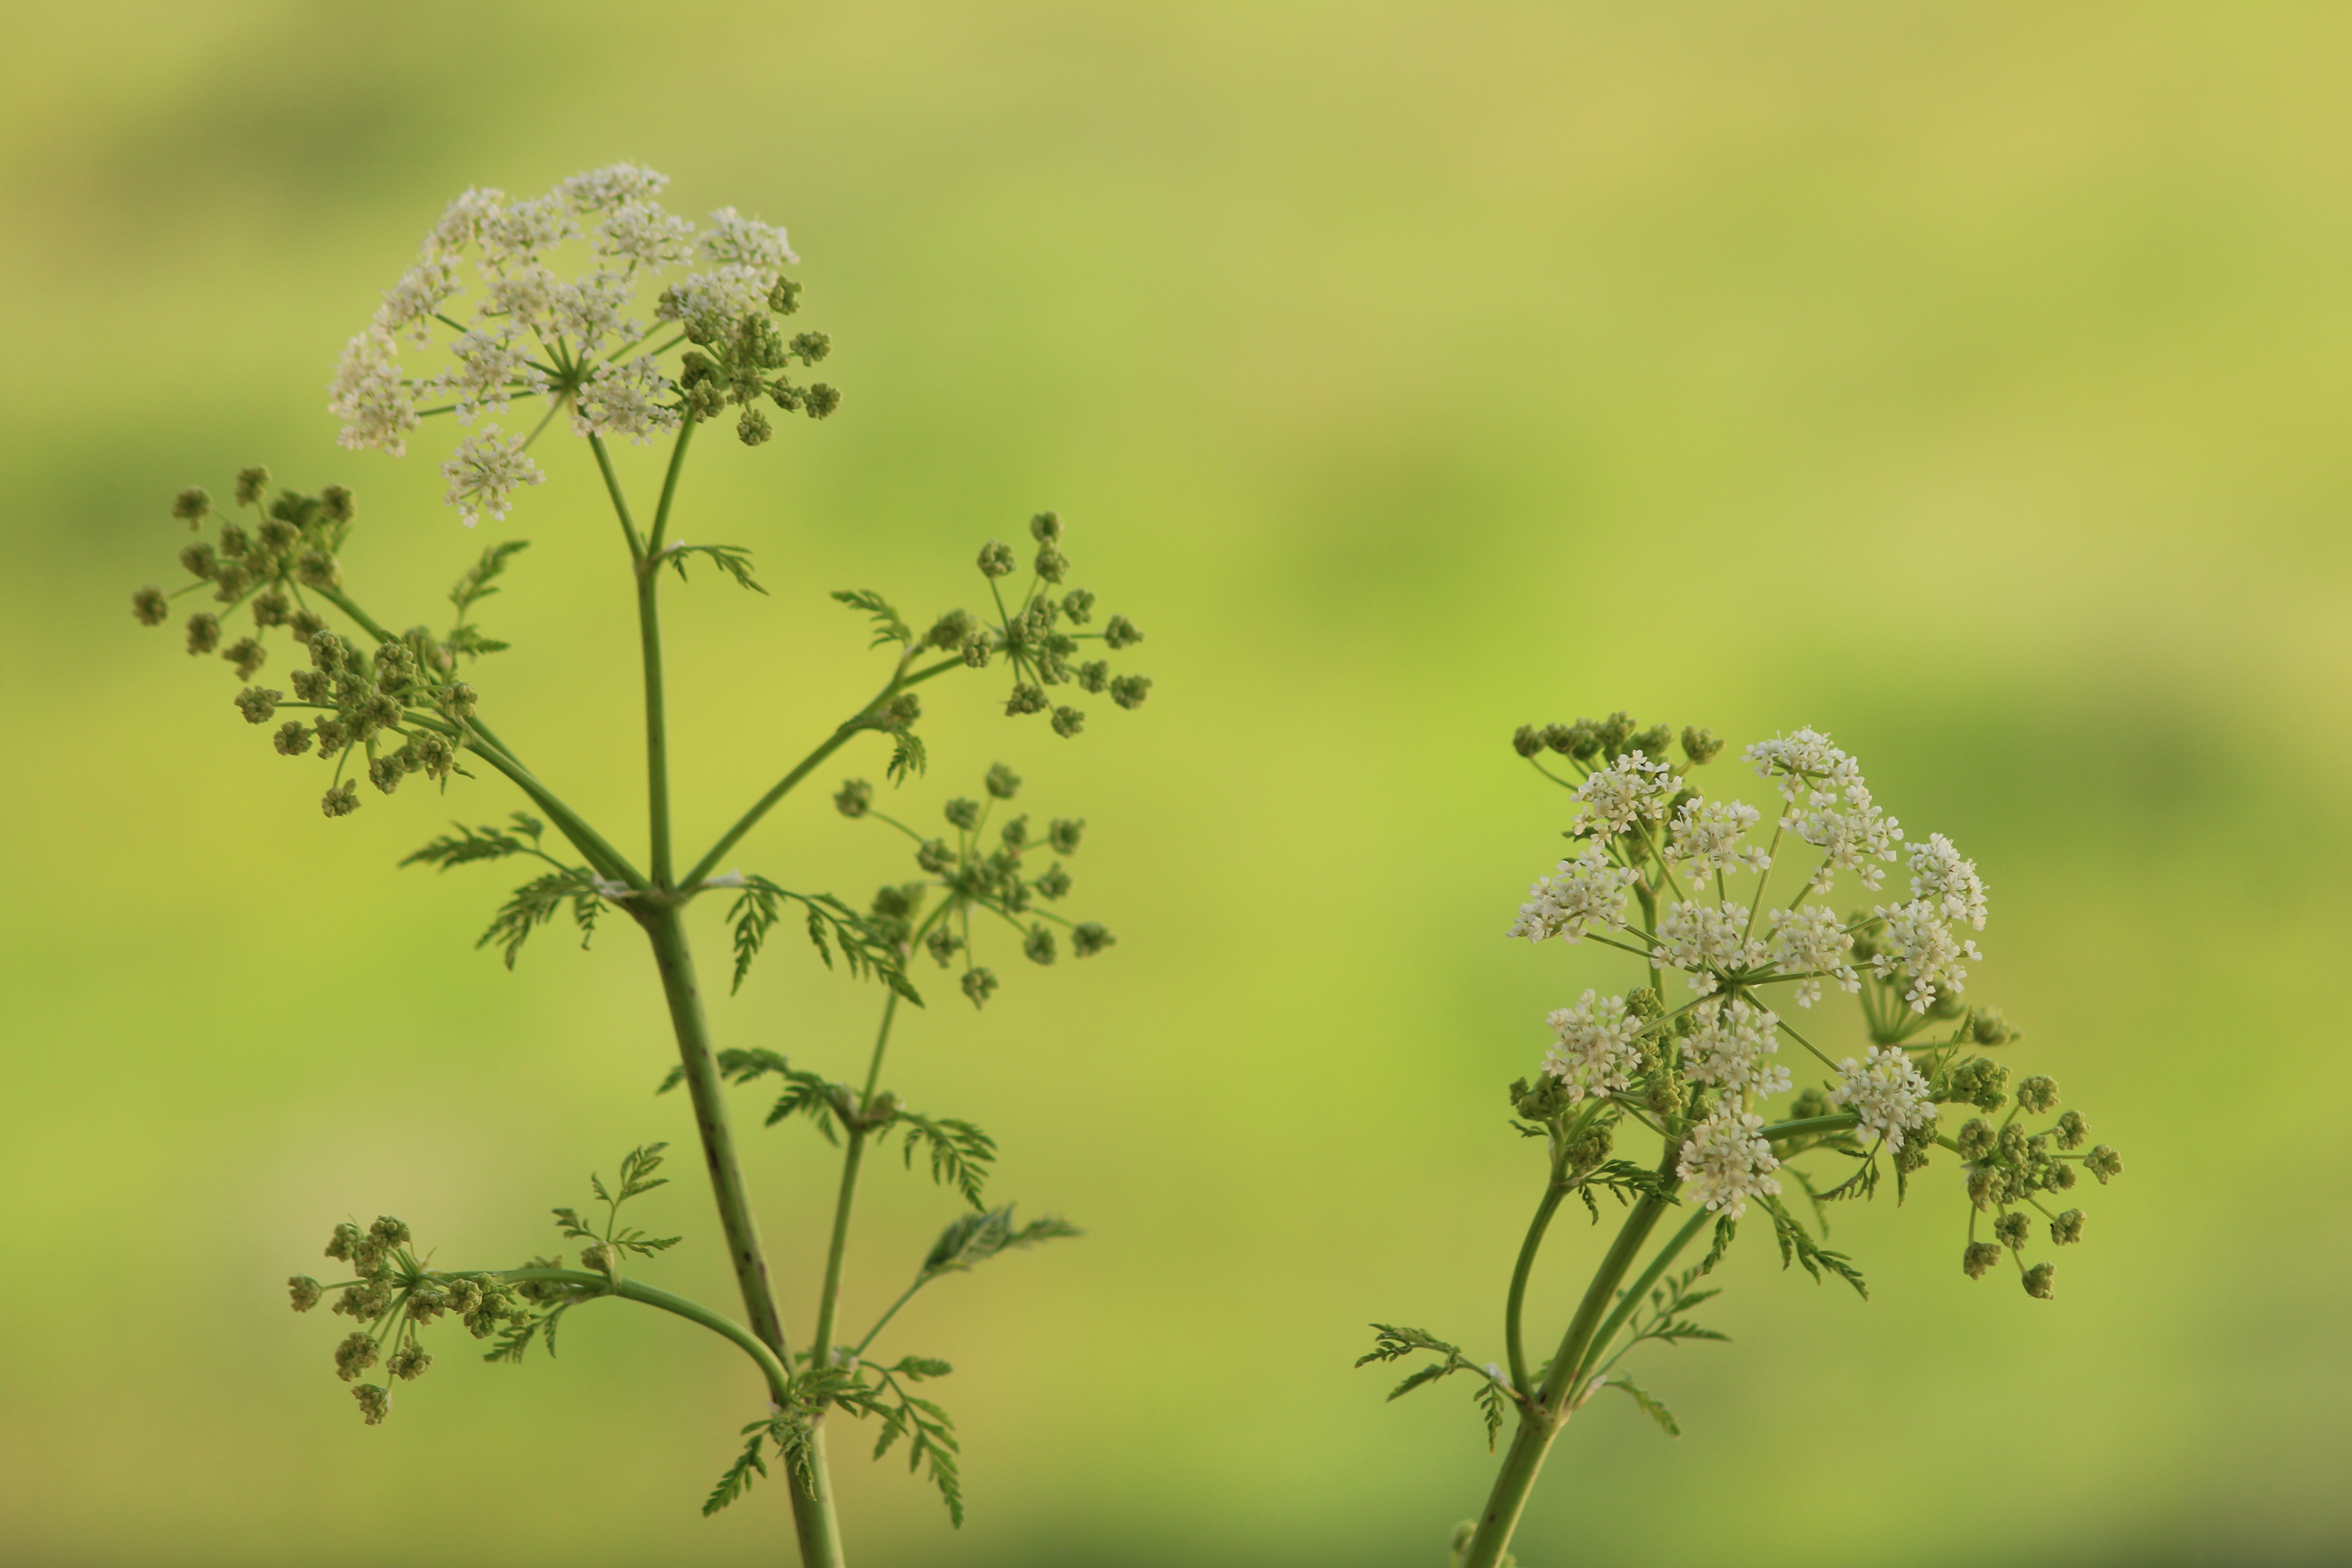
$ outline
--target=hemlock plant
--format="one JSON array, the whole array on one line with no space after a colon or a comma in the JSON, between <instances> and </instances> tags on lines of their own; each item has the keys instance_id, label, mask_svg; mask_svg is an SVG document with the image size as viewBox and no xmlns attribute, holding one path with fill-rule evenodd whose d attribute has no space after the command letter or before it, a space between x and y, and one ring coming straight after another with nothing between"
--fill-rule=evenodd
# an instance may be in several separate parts
<instances>
[{"instance_id":1,"label":"hemlock plant","mask_svg":"<svg viewBox=\"0 0 2352 1568\"><path fill-rule=\"evenodd\" d=\"M926 834L877 807L873 784L853 778L832 797L839 814L907 835L919 877L884 886L866 907L723 866L749 832L835 753L871 736L889 742L887 777L902 785L926 771L917 687L997 664L1011 674L1008 715L1040 715L1066 739L1086 723L1065 687L1139 707L1151 683L1092 654L1127 649L1143 634L1073 585L1055 514L1034 518L1027 582L1013 546L990 540L977 560L989 594L984 613L951 610L919 632L876 593L836 592L889 658L884 680L690 862L674 851L661 619L664 576L698 562L762 595L746 549L679 539L671 525L691 441L704 425L726 421L747 447L772 438L769 408L824 419L840 405L833 386L793 378L829 354L824 333L782 331L800 301L784 231L722 208L700 228L662 208L661 175L625 163L579 175L533 200L470 189L452 204L365 330L351 340L331 390L344 447L404 454L410 433L442 415L468 428L443 466L448 500L467 525L508 515L518 491L546 480L531 451L560 418L587 447L617 523L638 616L647 818L642 864L565 804L500 731L517 723L469 678L475 662L505 647L474 620L525 543L492 544L454 585L446 631L378 617L346 581L341 560L358 515L349 489L299 493L246 468L226 517L201 489L183 491L171 510L192 530L216 529L180 552L190 582L133 595L138 621L161 626L182 598L205 595L183 626L189 654L221 656L245 684L233 705L286 759L323 758L329 818L359 810L362 783L384 795L497 773L529 804L493 826L457 826L402 862L444 868L512 859L530 871L479 938L512 965L531 931L567 912L585 942L615 912L647 936L678 1050L661 1089L686 1089L742 1301L741 1322L638 1279L636 1268L679 1241L621 1223L623 1205L664 1184L662 1142L633 1151L588 1211L554 1210L561 1237L581 1244L573 1268L558 1254L497 1269L439 1266L397 1217L337 1225L326 1250L352 1278L289 1281L298 1312L327 1300L353 1324L332 1357L370 1426L433 1363L425 1335L445 1316L490 1345L485 1360L519 1362L579 1305L610 1298L666 1310L728 1339L758 1368L767 1403L703 1508L716 1512L781 1459L804 1563L843 1562L824 1447L833 1414L874 1423L876 1458L901 1446L962 1521L954 1425L919 1388L951 1369L919 1354L873 1354L877 1340L924 1288L1003 1253L1078 1233L1054 1215L1023 1221L984 1197L996 1145L971 1121L919 1111L884 1083L885 1059L902 1005L921 1006L918 957L949 972L975 1007L1000 985L979 952L1000 939L1039 965L1097 954L1114 942L1105 927L1060 914L1085 823L1013 813L1023 780L1003 763L987 770L978 795L945 803L946 833ZM882 986L879 1026L859 1080L834 1080L767 1048L717 1048L707 1022L686 915L708 894L723 900L737 989L779 921L797 920L822 958ZM814 1306L804 1338L790 1334L738 1156L725 1086L777 1089L768 1125L804 1117L843 1152L832 1226L810 1244ZM838 1321L850 1224L865 1155L893 1146L965 1203L877 1322L855 1337ZM667 441L666 475L646 523L625 489L606 443ZM254 684L279 634L289 645L288 690ZM507 434L497 416L541 409L527 433Z\"/></svg>"},{"instance_id":2,"label":"hemlock plant","mask_svg":"<svg viewBox=\"0 0 2352 1568\"><path fill-rule=\"evenodd\" d=\"M1949 1156L1968 1205L1960 1263L1969 1279L2012 1268L2027 1297L2052 1299L2056 1268L2025 1252L2081 1240L2084 1215L2065 1197L2086 1173L2105 1184L2123 1165L2043 1075L2021 1079L1985 1054L2020 1037L1997 1011L1961 1001L1988 899L1974 866L1941 834L1911 842L1875 803L1854 759L1810 729L1755 743L1744 758L1781 796L1767 836L1759 808L1703 792L1694 775L1723 745L1706 731L1685 729L1675 762L1667 726L1641 730L1624 715L1517 731L1514 750L1575 800L1570 856L1534 883L1507 933L1535 944L1594 942L1629 956L1648 983L1608 996L1592 988L1546 1018L1554 1040L1537 1077L1509 1086L1516 1129L1546 1150L1543 1190L1511 1276L1504 1309L1506 1363L1479 1364L1459 1347L1421 1330L1375 1323L1376 1345L1357 1365L1429 1356L1389 1397L1466 1373L1492 1447L1507 1426L1512 1436L1484 1511L1454 1531L1454 1568L1507 1564L1510 1540L1545 1457L1570 1417L1605 1389L1619 1389L1671 1436L1679 1430L1667 1407L1619 1369L1637 1346L1724 1339L1690 1315L1717 1291L1701 1285L1753 1214L1769 1224L1782 1261L1868 1291L1853 1262L1825 1246L1830 1204L1875 1196L1890 1166L1899 1204L1920 1172ZM1553 1218L1571 1196L1601 1220L1596 1191L1613 1196L1623 1216L1548 1360L1530 1364L1526 1323L1529 1279ZM1831 986L1854 998L1864 1054L1843 1054L1810 1014ZM1654 1140L1654 1156L1615 1158L1621 1132ZM1839 913L1842 883L1861 905ZM1908 885L1885 886L1899 859ZM1699 1262L1674 1268L1704 1237ZM1801 1028L1778 1009L1809 1013Z\"/></svg>"}]
</instances>

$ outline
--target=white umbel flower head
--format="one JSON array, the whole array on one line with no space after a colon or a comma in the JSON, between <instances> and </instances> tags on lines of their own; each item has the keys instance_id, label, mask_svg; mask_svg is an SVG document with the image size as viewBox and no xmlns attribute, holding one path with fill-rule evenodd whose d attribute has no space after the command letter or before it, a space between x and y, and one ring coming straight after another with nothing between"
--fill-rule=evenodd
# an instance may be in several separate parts
<instances>
[{"instance_id":1,"label":"white umbel flower head","mask_svg":"<svg viewBox=\"0 0 2352 1568\"><path fill-rule=\"evenodd\" d=\"M455 416L467 426L484 409L505 412L516 392L533 393L544 390L546 378L533 364L514 327L509 326L495 333L476 329L459 335L450 346L455 366L430 384L438 391L456 395Z\"/></svg>"},{"instance_id":2,"label":"white umbel flower head","mask_svg":"<svg viewBox=\"0 0 2352 1568\"><path fill-rule=\"evenodd\" d=\"M1872 1047L1865 1064L1849 1057L1840 1064L1840 1081L1828 1096L1832 1102L1855 1113L1864 1132L1884 1138L1891 1151L1901 1152L1906 1133L1935 1122L1937 1110L1929 1097L1930 1086L1900 1047Z\"/></svg>"},{"instance_id":3,"label":"white umbel flower head","mask_svg":"<svg viewBox=\"0 0 2352 1568\"><path fill-rule=\"evenodd\" d=\"M1659 918L1655 955L1661 963L1689 973L1692 988L1703 995L1711 994L1720 987L1719 975L1758 967L1768 958L1766 943L1745 935L1749 911L1733 900L1716 905L1683 900L1674 904Z\"/></svg>"},{"instance_id":4,"label":"white umbel flower head","mask_svg":"<svg viewBox=\"0 0 2352 1568\"><path fill-rule=\"evenodd\" d=\"M688 260L692 255L694 226L689 221L671 214L650 201L628 201L614 206L604 216L596 229L596 247L600 255L624 259L635 266L654 268Z\"/></svg>"},{"instance_id":5,"label":"white umbel flower head","mask_svg":"<svg viewBox=\"0 0 2352 1568\"><path fill-rule=\"evenodd\" d=\"M1888 978L1906 973L1912 982L1904 997L1915 1012L1925 1013L1941 993L1958 994L1964 990L1967 973L1959 960L1980 961L1982 956L1972 941L1956 936L1937 905L1921 898L1898 905L1878 907L1874 910L1885 922L1875 940L1879 949L1872 963L1876 973Z\"/></svg>"},{"instance_id":6,"label":"white umbel flower head","mask_svg":"<svg viewBox=\"0 0 2352 1568\"><path fill-rule=\"evenodd\" d=\"M571 344L576 355L584 356L594 353L607 334L629 337L629 325L621 318L634 290L628 274L600 268L570 284L560 284L551 291L550 311L553 330Z\"/></svg>"},{"instance_id":7,"label":"white umbel flower head","mask_svg":"<svg viewBox=\"0 0 2352 1568\"><path fill-rule=\"evenodd\" d=\"M615 208L625 205L649 205L667 184L667 176L643 166L624 163L576 174L563 181L558 189L582 214Z\"/></svg>"},{"instance_id":8,"label":"white umbel flower head","mask_svg":"<svg viewBox=\"0 0 2352 1568\"><path fill-rule=\"evenodd\" d=\"M1587 989L1574 1007L1554 1010L1546 1019L1557 1037L1541 1069L1566 1086L1571 1103L1625 1089L1640 1059L1634 1043L1643 1027L1642 1019L1628 1015L1623 996L1600 997L1595 990Z\"/></svg>"},{"instance_id":9,"label":"white umbel flower head","mask_svg":"<svg viewBox=\"0 0 2352 1568\"><path fill-rule=\"evenodd\" d=\"M1846 784L1841 792L1820 790L1791 805L1782 822L1806 842L1824 851L1824 864L1813 881L1816 891L1826 891L1837 870L1852 871L1865 888L1876 889L1884 879L1884 868L1872 861L1893 862L1902 833L1899 822L1885 816L1874 804L1864 783L1857 777Z\"/></svg>"},{"instance_id":10,"label":"white umbel flower head","mask_svg":"<svg viewBox=\"0 0 2352 1568\"><path fill-rule=\"evenodd\" d=\"M578 434L626 435L638 445L650 441L654 432L675 429L681 420L679 411L662 403L676 391L673 383L661 374L654 358L640 355L623 365L603 364L577 395L572 426Z\"/></svg>"},{"instance_id":11,"label":"white umbel flower head","mask_svg":"<svg viewBox=\"0 0 2352 1568\"><path fill-rule=\"evenodd\" d=\"M405 455L404 434L421 422L407 384L401 374L397 345L390 331L373 324L349 341L331 387L330 411L343 423L338 442L349 449L381 447L395 457Z\"/></svg>"},{"instance_id":12,"label":"white umbel flower head","mask_svg":"<svg viewBox=\"0 0 2352 1568\"><path fill-rule=\"evenodd\" d=\"M1694 1129L1683 1146L1676 1173L1689 1184L1689 1196L1706 1209L1736 1221L1744 1215L1748 1197L1780 1195L1782 1186L1771 1173L1779 1165L1768 1140L1761 1136L1762 1118L1727 1101Z\"/></svg>"},{"instance_id":13,"label":"white umbel flower head","mask_svg":"<svg viewBox=\"0 0 2352 1568\"><path fill-rule=\"evenodd\" d=\"M1792 1084L1787 1068L1764 1059L1778 1051L1776 1015L1736 998L1727 1005L1704 1004L1698 1013L1698 1025L1683 1047L1689 1074L1696 1082L1716 1086L1733 1098L1766 1097L1786 1091Z\"/></svg>"},{"instance_id":14,"label":"white umbel flower head","mask_svg":"<svg viewBox=\"0 0 2352 1568\"><path fill-rule=\"evenodd\" d=\"M483 220L478 230L484 265L496 271L536 259L539 255L578 235L580 231L569 203L557 192L509 205Z\"/></svg>"},{"instance_id":15,"label":"white umbel flower head","mask_svg":"<svg viewBox=\"0 0 2352 1568\"><path fill-rule=\"evenodd\" d=\"M375 324L394 336L406 330L420 346L427 342L442 304L463 289L455 257L427 255L415 263L385 295L375 317Z\"/></svg>"},{"instance_id":16,"label":"white umbel flower head","mask_svg":"<svg viewBox=\"0 0 2352 1568\"><path fill-rule=\"evenodd\" d=\"M1797 999L1801 1006L1811 1006L1821 994L1820 976L1835 977L1841 989L1852 994L1859 989L1859 975L1847 961L1853 942L1836 913L1826 906L1808 904L1794 910L1769 910L1771 963L1777 973L1808 976L1798 986Z\"/></svg>"},{"instance_id":17,"label":"white umbel flower head","mask_svg":"<svg viewBox=\"0 0 2352 1568\"><path fill-rule=\"evenodd\" d=\"M1775 780L1786 799L1792 801L1824 786L1833 793L1848 782L1860 782L1858 764L1848 753L1834 746L1827 736L1804 727L1792 735L1758 742L1744 753L1759 775Z\"/></svg>"},{"instance_id":18,"label":"white umbel flower head","mask_svg":"<svg viewBox=\"0 0 2352 1568\"><path fill-rule=\"evenodd\" d=\"M512 494L520 486L543 484L546 477L525 453L522 437L506 437L494 422L464 438L441 469L448 482L446 502L459 510L460 520L468 529L477 525L484 512L499 521L508 516Z\"/></svg>"},{"instance_id":19,"label":"white umbel flower head","mask_svg":"<svg viewBox=\"0 0 2352 1568\"><path fill-rule=\"evenodd\" d=\"M709 259L719 265L738 265L772 275L787 264L797 264L800 258L790 247L784 228L741 216L733 206L726 206L711 213L700 244Z\"/></svg>"},{"instance_id":20,"label":"white umbel flower head","mask_svg":"<svg viewBox=\"0 0 2352 1568\"><path fill-rule=\"evenodd\" d=\"M1977 874L1974 861L1962 858L1951 842L1942 834L1932 834L1927 843L1911 845L1908 858L1912 872L1911 888L1915 897L1936 904L1946 920L1967 921L1974 930L1984 930L1987 917L1987 892Z\"/></svg>"},{"instance_id":21,"label":"white umbel flower head","mask_svg":"<svg viewBox=\"0 0 2352 1568\"><path fill-rule=\"evenodd\" d=\"M1763 848L1745 842L1749 832L1761 818L1759 810L1738 801L1696 799L1686 802L1674 818L1664 853L1669 861L1697 873L1767 869L1771 862Z\"/></svg>"},{"instance_id":22,"label":"white umbel flower head","mask_svg":"<svg viewBox=\"0 0 2352 1568\"><path fill-rule=\"evenodd\" d=\"M501 317L515 325L534 331L551 330L556 292L562 286L553 271L542 263L533 262L507 271L489 279L479 315L485 318Z\"/></svg>"},{"instance_id":23,"label":"white umbel flower head","mask_svg":"<svg viewBox=\"0 0 2352 1568\"><path fill-rule=\"evenodd\" d=\"M656 310L657 319L688 321L710 316L732 321L763 308L778 275L745 266L728 265L710 272L692 274L682 283L665 289Z\"/></svg>"},{"instance_id":24,"label":"white umbel flower head","mask_svg":"<svg viewBox=\"0 0 2352 1568\"><path fill-rule=\"evenodd\" d=\"M1540 942L1557 935L1570 944L1580 942L1589 924L1595 923L1621 931L1628 925L1623 904L1638 873L1612 862L1601 847L1593 844L1576 858L1559 861L1554 875L1538 879L1507 935Z\"/></svg>"},{"instance_id":25,"label":"white umbel flower head","mask_svg":"<svg viewBox=\"0 0 2352 1568\"><path fill-rule=\"evenodd\" d=\"M480 240L486 226L500 215L506 193L493 187L471 187L451 202L425 240L426 256L436 257L457 252Z\"/></svg>"},{"instance_id":26,"label":"white umbel flower head","mask_svg":"<svg viewBox=\"0 0 2352 1568\"><path fill-rule=\"evenodd\" d=\"M1573 796L1586 807L1586 822L1611 834L1621 833L1638 820L1658 820L1680 785L1669 765L1651 761L1644 752L1632 752L1620 756L1612 767L1596 772L1577 787Z\"/></svg>"}]
</instances>

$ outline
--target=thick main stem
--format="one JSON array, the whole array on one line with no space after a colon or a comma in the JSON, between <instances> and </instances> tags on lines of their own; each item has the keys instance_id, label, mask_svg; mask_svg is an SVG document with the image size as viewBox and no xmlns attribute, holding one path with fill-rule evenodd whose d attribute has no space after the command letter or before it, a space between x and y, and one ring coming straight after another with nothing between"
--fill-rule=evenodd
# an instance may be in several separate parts
<instances>
[{"instance_id":1,"label":"thick main stem","mask_svg":"<svg viewBox=\"0 0 2352 1568\"><path fill-rule=\"evenodd\" d=\"M671 890L671 843L667 741L666 699L659 616L659 573L657 564L647 560L637 564L637 593L644 677L649 832L649 875L656 889L665 891Z\"/></svg>"},{"instance_id":2,"label":"thick main stem","mask_svg":"<svg viewBox=\"0 0 2352 1568\"><path fill-rule=\"evenodd\" d=\"M680 1054L680 1058L730 1255L751 1331L788 1367L793 1360L773 1293L726 1109L723 1089L679 910L664 906L641 917L652 943ZM803 1568L840 1568L843 1556L818 1427L814 1487L805 1483L797 1466L785 1466Z\"/></svg>"},{"instance_id":3,"label":"thick main stem","mask_svg":"<svg viewBox=\"0 0 2352 1568\"><path fill-rule=\"evenodd\" d=\"M1598 1327L1618 1287L1673 1199L1654 1190L1638 1200L1594 1274L1553 1359L1533 1412L1522 1411L1516 1432L1462 1562L1462 1568L1498 1568L1549 1448L1572 1410L1578 1374ZM1672 1169L1677 1149L1670 1142L1661 1167L1662 1176Z\"/></svg>"},{"instance_id":4,"label":"thick main stem","mask_svg":"<svg viewBox=\"0 0 2352 1568\"><path fill-rule=\"evenodd\" d=\"M600 439L591 442L629 546L637 593L644 670L651 889L635 911L647 932L657 964L726 1241L751 1330L787 1370L793 1363L726 1110L720 1077L679 908L672 898L665 689L658 611L658 570L635 524L607 452ZM810 1437L810 1464L783 1466L803 1568L840 1568L844 1561L819 1414ZM665 522L684 448L682 435L665 486L662 512Z\"/></svg>"}]
</instances>

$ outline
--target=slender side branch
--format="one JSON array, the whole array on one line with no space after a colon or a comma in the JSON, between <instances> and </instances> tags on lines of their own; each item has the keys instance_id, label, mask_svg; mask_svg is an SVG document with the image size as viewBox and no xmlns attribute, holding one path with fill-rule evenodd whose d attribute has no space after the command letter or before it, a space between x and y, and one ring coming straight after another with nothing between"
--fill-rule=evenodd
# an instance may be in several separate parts
<instances>
[{"instance_id":1,"label":"slender side branch","mask_svg":"<svg viewBox=\"0 0 2352 1568\"><path fill-rule=\"evenodd\" d=\"M604 1274L567 1269L533 1268L494 1271L502 1279L513 1281L542 1281L583 1287L669 1311L721 1335L745 1352L760 1367L770 1386L772 1399L781 1403L786 1396L791 1375L775 1352L736 1321L688 1300L625 1277L616 1287ZM435 1270L442 1275L467 1271Z\"/></svg>"},{"instance_id":2,"label":"slender side branch","mask_svg":"<svg viewBox=\"0 0 2352 1568\"><path fill-rule=\"evenodd\" d=\"M601 875L641 891L650 886L645 878L625 858L525 768L486 740L468 740L466 748L508 777L538 805Z\"/></svg>"},{"instance_id":3,"label":"slender side branch","mask_svg":"<svg viewBox=\"0 0 2352 1568\"><path fill-rule=\"evenodd\" d=\"M868 725L868 717L897 694L963 665L961 658L943 659L909 676L896 674L873 700L838 729L765 794L727 831L679 881L680 886L692 888L708 878L723 857L773 807L813 771Z\"/></svg>"},{"instance_id":4,"label":"slender side branch","mask_svg":"<svg viewBox=\"0 0 2352 1568\"><path fill-rule=\"evenodd\" d=\"M1554 1157L1545 1194L1537 1210L1518 1255L1507 1297L1506 1320L1507 1351L1514 1391L1524 1400L1532 1401L1537 1394L1526 1361L1522 1326L1524 1300L1531 1271L1548 1227L1570 1189L1562 1180L1561 1160Z\"/></svg>"},{"instance_id":5,"label":"slender side branch","mask_svg":"<svg viewBox=\"0 0 2352 1568\"><path fill-rule=\"evenodd\" d=\"M683 420L674 443L646 550L648 559L660 553L665 545L668 521L692 433L698 422L690 413Z\"/></svg>"},{"instance_id":6,"label":"slender side branch","mask_svg":"<svg viewBox=\"0 0 2352 1568\"><path fill-rule=\"evenodd\" d=\"M592 434L589 442L606 486L608 494L624 531L633 563L642 564L646 558L646 549L635 525L609 453L600 436Z\"/></svg>"},{"instance_id":7,"label":"slender side branch","mask_svg":"<svg viewBox=\"0 0 2352 1568\"><path fill-rule=\"evenodd\" d=\"M1595 1333L1577 1374L1578 1382L1589 1381L1600 1358L1643 1300L1675 1258L1717 1215L1703 1207L1696 1207L1690 1219L1664 1244L1645 1270L1622 1294L1617 1305Z\"/></svg>"}]
</instances>

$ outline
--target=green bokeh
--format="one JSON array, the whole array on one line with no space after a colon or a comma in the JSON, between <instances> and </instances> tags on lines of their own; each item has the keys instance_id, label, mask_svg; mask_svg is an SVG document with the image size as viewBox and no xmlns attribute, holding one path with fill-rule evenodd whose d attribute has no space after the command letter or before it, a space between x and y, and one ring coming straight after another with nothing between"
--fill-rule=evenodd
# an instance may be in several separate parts
<instances>
[{"instance_id":1,"label":"green bokeh","mask_svg":"<svg viewBox=\"0 0 2352 1568\"><path fill-rule=\"evenodd\" d=\"M873 680L827 589L870 584L927 610L973 594L972 548L1058 506L1083 579L1147 626L1153 701L1067 745L940 689L919 814L1003 756L1044 810L1088 816L1079 900L1122 936L1105 959L1010 978L984 1016L943 998L902 1037L906 1091L1001 1137L1003 1194L1072 1215L1090 1237L940 1289L904 1342L954 1361L972 1517L961 1534L898 1468L839 1458L852 1548L866 1563L1433 1563L1489 1470L1457 1394L1383 1407L1380 1374L1348 1370L1372 1318L1424 1324L1493 1355L1503 1274L1538 1177L1496 1092L1539 1055L1541 1012L1616 971L1499 939L1561 816L1500 742L1515 723L1622 707L1740 738L1811 722L1859 752L1889 808L1975 855L1996 898L1979 984L2129 1162L2046 1306L1961 1275L1951 1178L1839 1225L1876 1285L1867 1306L1743 1249L1716 1321L1739 1342L1658 1355L1646 1373L1689 1433L1669 1445L1627 1408L1594 1407L1563 1438L1521 1539L1528 1563L2323 1562L2352 1551L2344 1110L2349 1079L2328 998L2345 964L2352 397L2352 16L2290 7L849 7L9 5L0 106L5 323L7 869L0 931L0 1558L13 1563L779 1561L782 1497L694 1516L758 1393L723 1344L616 1308L579 1313L560 1363L484 1369L456 1352L374 1431L329 1376L327 1325L287 1317L278 1284L345 1214L402 1213L455 1259L547 1247L541 1215L639 1139L691 1140L681 1104L649 1097L667 1051L648 965L625 928L586 954L545 939L511 976L467 945L504 884L390 869L450 811L484 820L512 804L487 782L321 820L315 765L278 761L232 713L229 679L130 622L124 595L170 571L169 493L264 459L291 483L355 485L365 524L349 563L375 604L427 605L478 545L436 502L437 434L404 463L336 450L321 393L335 354L449 195L473 182L521 190L624 156L667 170L681 210L729 204L790 224L846 408L763 449L698 452L680 529L755 547L772 600L702 583L673 596L683 822L709 833ZM494 700L542 772L617 834L635 815L625 583L582 452L562 445L509 530L535 542L500 601ZM717 1012L719 1036L847 1071L876 998L787 948ZM744 868L858 895L903 863L813 794L745 843ZM802 1130L754 1139L768 1238L801 1321L826 1165ZM949 1206L927 1184L883 1171L852 1264L855 1311L886 1300ZM702 1194L684 1182L653 1201L691 1239L659 1277L713 1302L730 1295ZM1570 1230L1549 1303L1598 1244Z\"/></svg>"}]
</instances>

